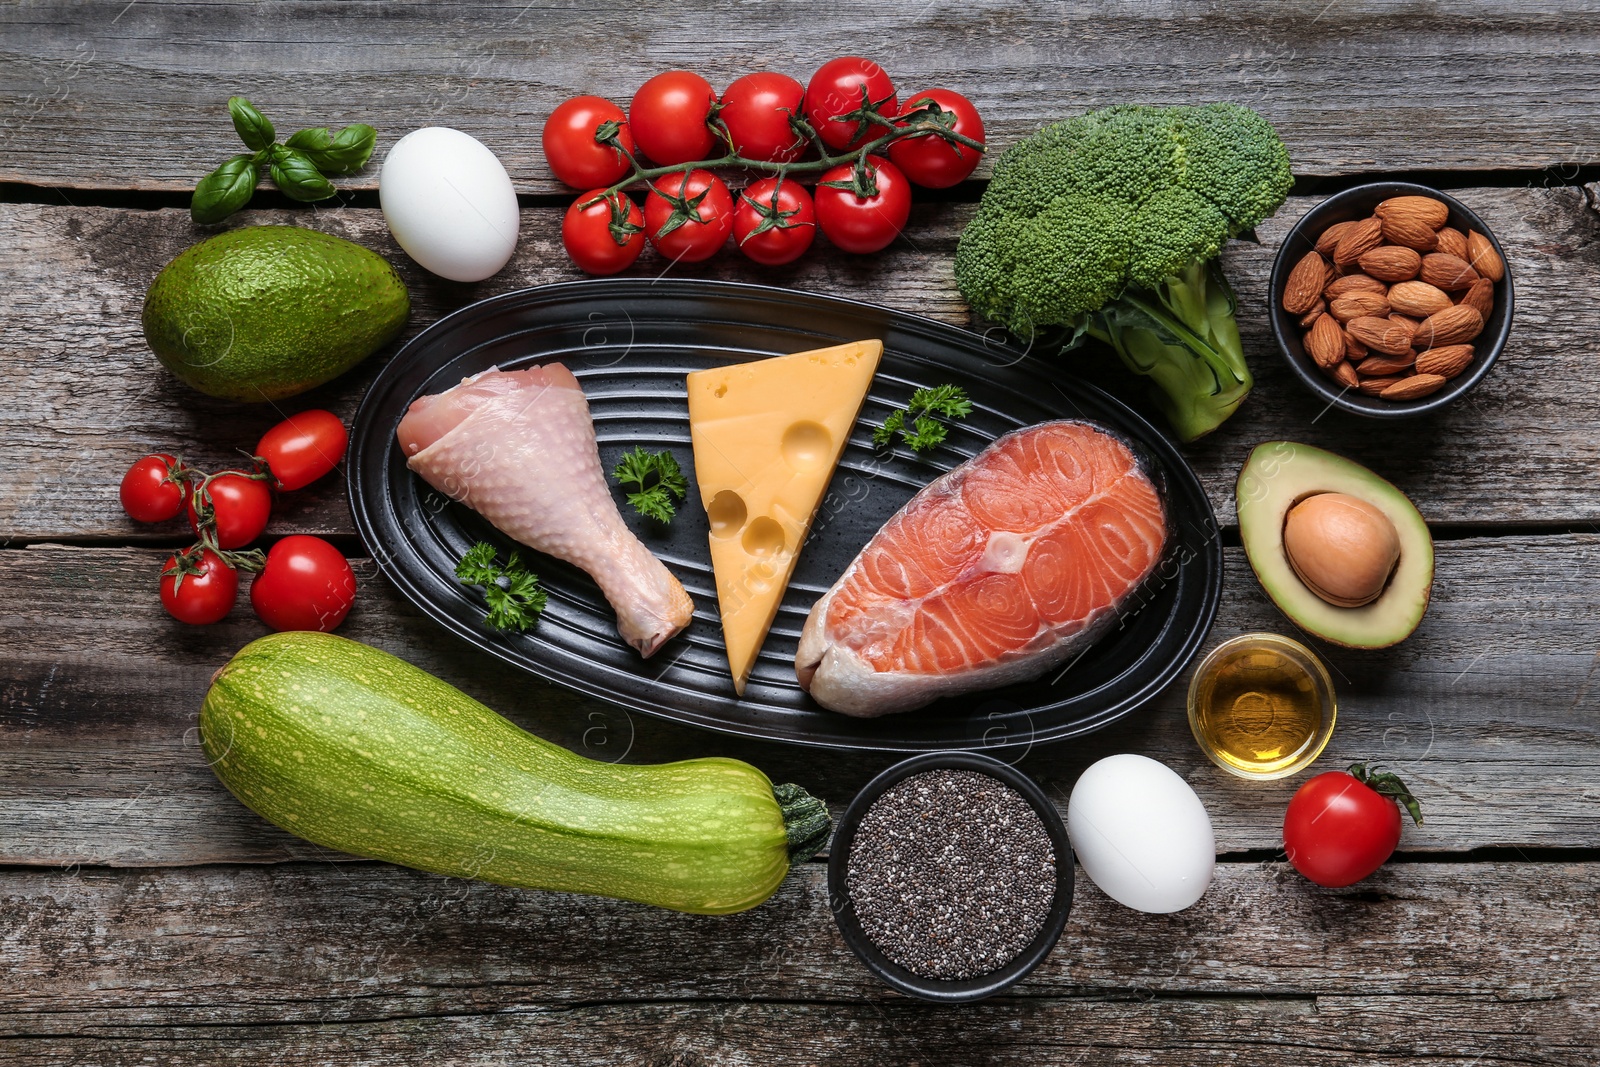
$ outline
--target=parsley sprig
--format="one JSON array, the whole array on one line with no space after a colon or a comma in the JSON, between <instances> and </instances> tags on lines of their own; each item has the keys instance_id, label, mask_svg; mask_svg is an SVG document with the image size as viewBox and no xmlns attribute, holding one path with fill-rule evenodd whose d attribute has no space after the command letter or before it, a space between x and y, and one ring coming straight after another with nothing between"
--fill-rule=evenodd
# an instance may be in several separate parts
<instances>
[{"instance_id":1,"label":"parsley sprig","mask_svg":"<svg viewBox=\"0 0 1600 1067\"><path fill-rule=\"evenodd\" d=\"M897 436L918 455L929 453L948 438L948 422L964 418L972 411L972 403L961 387L947 384L936 387L916 389L907 408L894 410L873 433L873 445L879 449L890 447Z\"/></svg>"},{"instance_id":2,"label":"parsley sprig","mask_svg":"<svg viewBox=\"0 0 1600 1067\"><path fill-rule=\"evenodd\" d=\"M627 499L639 514L665 524L671 522L675 515L674 497L682 501L688 492L688 483L674 456L669 451L647 452L637 445L632 452L624 453L611 475L622 486L636 486L635 491L628 492Z\"/></svg>"},{"instance_id":3,"label":"parsley sprig","mask_svg":"<svg viewBox=\"0 0 1600 1067\"><path fill-rule=\"evenodd\" d=\"M483 587L488 610L485 622L494 629L524 632L533 626L546 606L547 594L541 587L537 575L526 568L516 551L512 551L503 567L499 564L495 547L488 542L479 542L465 554L455 567L455 575L461 583Z\"/></svg>"}]
</instances>

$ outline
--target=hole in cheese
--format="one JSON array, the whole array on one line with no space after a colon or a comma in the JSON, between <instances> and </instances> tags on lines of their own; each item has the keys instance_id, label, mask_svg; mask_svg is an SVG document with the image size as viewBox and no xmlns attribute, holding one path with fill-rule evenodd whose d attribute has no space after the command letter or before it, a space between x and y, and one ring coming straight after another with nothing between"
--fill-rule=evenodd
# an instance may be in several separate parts
<instances>
[{"instance_id":1,"label":"hole in cheese","mask_svg":"<svg viewBox=\"0 0 1600 1067\"><path fill-rule=\"evenodd\" d=\"M750 555L756 557L764 557L776 555L783 552L785 547L785 537L783 529L777 521L768 516L760 516L750 522L744 531L741 541L744 550Z\"/></svg>"},{"instance_id":2,"label":"hole in cheese","mask_svg":"<svg viewBox=\"0 0 1600 1067\"><path fill-rule=\"evenodd\" d=\"M746 504L739 494L731 490L723 490L714 497L707 508L711 536L721 538L733 537L745 524L747 516Z\"/></svg>"},{"instance_id":3,"label":"hole in cheese","mask_svg":"<svg viewBox=\"0 0 1600 1067\"><path fill-rule=\"evenodd\" d=\"M834 456L832 436L825 427L815 421L803 420L794 423L788 427L782 438L781 449L785 462L796 471L814 470L831 465Z\"/></svg>"}]
</instances>

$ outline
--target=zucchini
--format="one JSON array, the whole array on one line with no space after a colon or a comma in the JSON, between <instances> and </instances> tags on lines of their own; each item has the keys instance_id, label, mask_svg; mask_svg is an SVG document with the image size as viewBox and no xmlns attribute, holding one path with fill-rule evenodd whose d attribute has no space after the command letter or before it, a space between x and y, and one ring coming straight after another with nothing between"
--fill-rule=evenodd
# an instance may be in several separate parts
<instances>
[{"instance_id":1,"label":"zucchini","mask_svg":"<svg viewBox=\"0 0 1600 1067\"><path fill-rule=\"evenodd\" d=\"M707 758L650 766L599 763L537 738L441 680L381 650L329 634L285 631L251 642L214 676L200 713L201 740L215 774L241 802L273 823L319 845L437 873L523 887L609 896L687 912L718 914L749 909L773 894L792 863L811 856L825 843L831 825L824 805L795 786L774 786L761 771L736 759Z\"/></svg>"}]
</instances>

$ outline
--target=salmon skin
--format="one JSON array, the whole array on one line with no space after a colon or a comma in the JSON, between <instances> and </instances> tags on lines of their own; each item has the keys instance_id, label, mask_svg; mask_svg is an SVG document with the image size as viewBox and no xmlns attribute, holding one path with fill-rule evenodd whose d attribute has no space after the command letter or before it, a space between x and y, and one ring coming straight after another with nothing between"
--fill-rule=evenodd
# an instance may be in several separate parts
<instances>
[{"instance_id":1,"label":"salmon skin","mask_svg":"<svg viewBox=\"0 0 1600 1067\"><path fill-rule=\"evenodd\" d=\"M943 697L1029 680L1073 658L1110 628L1162 559L1170 532L1161 491L1132 448L1115 434L1091 422L1062 420L1017 430L996 440L979 455L930 483L889 520L812 609L803 630L795 663L800 683L820 705L835 711L862 717L909 710Z\"/></svg>"}]
</instances>

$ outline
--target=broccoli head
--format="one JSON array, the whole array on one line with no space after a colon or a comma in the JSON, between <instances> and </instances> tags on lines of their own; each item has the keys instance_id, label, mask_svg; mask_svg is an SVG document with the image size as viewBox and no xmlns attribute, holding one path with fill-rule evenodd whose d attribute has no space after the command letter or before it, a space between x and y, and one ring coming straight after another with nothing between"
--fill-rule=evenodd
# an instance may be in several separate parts
<instances>
[{"instance_id":1,"label":"broccoli head","mask_svg":"<svg viewBox=\"0 0 1600 1067\"><path fill-rule=\"evenodd\" d=\"M1215 428L1236 409L1252 385L1237 333L1234 296L1214 261L1228 239L1250 230L1282 205L1292 183L1287 151L1270 123L1251 109L1228 102L1199 106L1115 106L1052 125L1007 150L999 159L976 216L961 235L955 259L956 283L976 313L1002 324L1027 343L1063 336L1068 349L1090 336L1111 345L1132 369L1153 379L1159 405L1183 440L1193 440Z\"/></svg>"}]
</instances>

